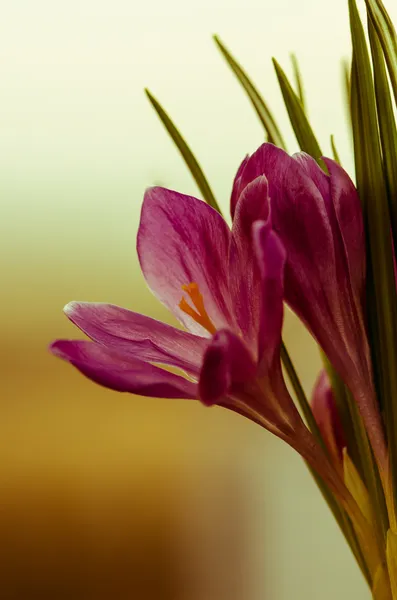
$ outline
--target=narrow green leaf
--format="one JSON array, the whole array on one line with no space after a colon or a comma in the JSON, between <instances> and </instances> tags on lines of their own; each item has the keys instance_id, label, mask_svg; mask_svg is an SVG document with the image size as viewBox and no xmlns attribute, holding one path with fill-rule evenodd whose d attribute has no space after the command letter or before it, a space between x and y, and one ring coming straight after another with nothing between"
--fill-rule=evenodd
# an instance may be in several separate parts
<instances>
[{"instance_id":1,"label":"narrow green leaf","mask_svg":"<svg viewBox=\"0 0 397 600\"><path fill-rule=\"evenodd\" d=\"M309 428L318 442L327 454L327 449L315 419L313 415L312 410L298 376L290 356L284 342L282 342L280 354L282 362L291 384L296 396L296 398Z\"/></svg>"},{"instance_id":2,"label":"narrow green leaf","mask_svg":"<svg viewBox=\"0 0 397 600\"><path fill-rule=\"evenodd\" d=\"M286 146L281 133L270 110L261 96L259 92L241 66L233 57L218 36L214 36L214 40L225 59L245 91L255 110L266 132L268 141L286 150Z\"/></svg>"},{"instance_id":3,"label":"narrow green leaf","mask_svg":"<svg viewBox=\"0 0 397 600\"><path fill-rule=\"evenodd\" d=\"M393 237L394 247L397 248L397 131L392 102L383 53L378 34L370 16L368 22L368 28L371 47L374 77L377 108L381 143L386 177L388 197Z\"/></svg>"},{"instance_id":4,"label":"narrow green leaf","mask_svg":"<svg viewBox=\"0 0 397 600\"><path fill-rule=\"evenodd\" d=\"M320 162L322 167L324 166L320 160L322 153L316 138L304 111L301 101L293 89L284 72L276 60L273 58L274 66L288 114L299 145L301 149L309 154L316 160Z\"/></svg>"},{"instance_id":5,"label":"narrow green leaf","mask_svg":"<svg viewBox=\"0 0 397 600\"><path fill-rule=\"evenodd\" d=\"M335 142L334 135L331 135L330 139L333 156L334 160L340 165L341 165L341 161L337 150Z\"/></svg>"},{"instance_id":6,"label":"narrow green leaf","mask_svg":"<svg viewBox=\"0 0 397 600\"><path fill-rule=\"evenodd\" d=\"M345 58L342 62L342 69L344 88L344 92L347 106L349 107L349 112L350 110L350 106L351 84L351 66L350 62L346 59Z\"/></svg>"},{"instance_id":7,"label":"narrow green leaf","mask_svg":"<svg viewBox=\"0 0 397 600\"><path fill-rule=\"evenodd\" d=\"M353 140L356 181L363 179L365 174L364 169L363 158L361 150L362 136L362 132L360 128L362 107L359 101L357 76L355 62L356 61L352 60L351 76L350 81L351 85L350 92L350 109L351 121ZM361 197L361 202L363 206L363 200ZM368 272L366 277L369 277Z\"/></svg>"},{"instance_id":8,"label":"narrow green leaf","mask_svg":"<svg viewBox=\"0 0 397 600\"><path fill-rule=\"evenodd\" d=\"M352 115L356 168L357 186L362 203L368 241L367 248L368 267L367 284L367 304L371 346L377 389L385 406L393 473L397 475L397 406L393 400L397 397L397 372L396 368L397 350L397 301L396 294L387 192L381 150L376 108L375 92L370 61L364 32L355 1L349 0L350 22L353 47L352 86ZM393 477L394 481L397 488L397 477ZM378 456L378 460L383 461L384 457ZM373 448L376 453L381 450Z\"/></svg>"},{"instance_id":9,"label":"narrow green leaf","mask_svg":"<svg viewBox=\"0 0 397 600\"><path fill-rule=\"evenodd\" d=\"M145 88L145 92L148 98L163 124L177 147L190 171L200 190L204 200L217 211L220 212L219 206L200 166L197 160L182 136L168 115L160 104L152 94Z\"/></svg>"},{"instance_id":10,"label":"narrow green leaf","mask_svg":"<svg viewBox=\"0 0 397 600\"><path fill-rule=\"evenodd\" d=\"M382 46L387 65L396 103L397 103L397 37L395 28L387 11L381 0L365 0L368 13L375 28Z\"/></svg>"},{"instance_id":11,"label":"narrow green leaf","mask_svg":"<svg viewBox=\"0 0 397 600\"><path fill-rule=\"evenodd\" d=\"M301 103L303 109L306 113L306 106L304 90L303 81L299 65L297 58L295 54L291 54L291 59L297 94Z\"/></svg>"},{"instance_id":12,"label":"narrow green leaf","mask_svg":"<svg viewBox=\"0 0 397 600\"><path fill-rule=\"evenodd\" d=\"M349 128L349 132L352 137L352 128L351 105L351 63L346 59L342 61L343 90L343 94L345 106L346 114L348 120Z\"/></svg>"}]
</instances>

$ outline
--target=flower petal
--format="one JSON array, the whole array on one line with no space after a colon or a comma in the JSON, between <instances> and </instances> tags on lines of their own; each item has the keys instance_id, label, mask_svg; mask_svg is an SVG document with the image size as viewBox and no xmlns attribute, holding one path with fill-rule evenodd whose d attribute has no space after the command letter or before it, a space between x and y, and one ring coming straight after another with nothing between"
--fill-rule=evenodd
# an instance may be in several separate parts
<instances>
[{"instance_id":1,"label":"flower petal","mask_svg":"<svg viewBox=\"0 0 397 600\"><path fill-rule=\"evenodd\" d=\"M142 270L148 284L155 294L177 317L189 330L202 335L208 334L193 319L180 309L179 303L183 295L182 286L193 282L197 284L203 297L206 310L216 329L232 323L231 310L231 301L228 290L227 263L230 239L230 231L222 216L201 200L166 189L157 187L149 189L146 193L143 204L137 242L137 249Z\"/></svg>"},{"instance_id":2,"label":"flower petal","mask_svg":"<svg viewBox=\"0 0 397 600\"><path fill-rule=\"evenodd\" d=\"M286 259L286 253L284 247L276 233L271 229L269 223L257 221L253 226L253 231L255 252L261 275L261 311L262 317L259 338L258 352L261 363L261 371L269 371L274 365L275 360L279 361L283 315L284 277L284 271Z\"/></svg>"},{"instance_id":3,"label":"flower petal","mask_svg":"<svg viewBox=\"0 0 397 600\"><path fill-rule=\"evenodd\" d=\"M50 347L50 351L55 355L69 362L90 379L103 386L117 391L134 393L144 396L168 398L197 398L197 384L143 361L113 352L107 348L94 342L86 341L57 340Z\"/></svg>"},{"instance_id":4,"label":"flower petal","mask_svg":"<svg viewBox=\"0 0 397 600\"><path fill-rule=\"evenodd\" d=\"M239 328L249 346L256 345L260 325L261 305L261 279L257 261L253 249L252 225L257 220L266 221L270 218L268 187L266 178L262 176L257 178L246 186L242 192L237 204L233 224L229 263L230 277L230 286L234 303L234 310Z\"/></svg>"},{"instance_id":5,"label":"flower petal","mask_svg":"<svg viewBox=\"0 0 397 600\"><path fill-rule=\"evenodd\" d=\"M207 405L212 405L225 396L237 384L241 384L249 380L255 376L256 370L256 366L252 357L241 339L229 330L220 330L214 335L210 344L205 353L199 383L199 396L203 403Z\"/></svg>"},{"instance_id":6,"label":"flower petal","mask_svg":"<svg viewBox=\"0 0 397 600\"><path fill-rule=\"evenodd\" d=\"M305 160L306 155L291 157L284 151L271 144L263 144L248 160L240 177L240 186L241 190L260 175L264 175L268 180L272 217L272 224L284 245L288 256L286 271L285 292L287 300L301 317L310 305L317 320L322 323L329 318L328 303L333 296L337 297L334 253L333 234L329 221L327 208L317 186L307 174L312 165ZM330 296L324 293L322 280L331 284ZM316 182L321 188L321 179Z\"/></svg>"},{"instance_id":7,"label":"flower petal","mask_svg":"<svg viewBox=\"0 0 397 600\"><path fill-rule=\"evenodd\" d=\"M311 406L313 414L323 438L333 459L337 462L342 463L342 452L346 445L346 442L341 420L338 413L331 385L326 371L323 369L318 377L313 390L311 402Z\"/></svg>"},{"instance_id":8,"label":"flower petal","mask_svg":"<svg viewBox=\"0 0 397 600\"><path fill-rule=\"evenodd\" d=\"M64 309L69 319L93 340L127 356L145 361L172 365L184 370L192 375L198 375L201 365L203 354L208 344L208 340L180 330L148 317L111 304L99 303L71 302Z\"/></svg>"},{"instance_id":9,"label":"flower petal","mask_svg":"<svg viewBox=\"0 0 397 600\"><path fill-rule=\"evenodd\" d=\"M235 208L241 192L240 181L241 183L241 176L246 164L249 160L249 156L247 155L239 166L238 170L234 179L231 196L230 203L230 210L232 218L234 217Z\"/></svg>"},{"instance_id":10,"label":"flower petal","mask_svg":"<svg viewBox=\"0 0 397 600\"><path fill-rule=\"evenodd\" d=\"M359 295L361 300L364 293L366 268L365 245L365 235L361 203L356 189L352 181L346 172L334 160L323 158L330 174L330 191L335 212L345 251L349 273L353 291Z\"/></svg>"},{"instance_id":11,"label":"flower petal","mask_svg":"<svg viewBox=\"0 0 397 600\"><path fill-rule=\"evenodd\" d=\"M303 153L291 157L284 151L270 144L263 144L249 159L241 176L241 185L246 185L251 177L255 178L260 174L265 175L268 180L272 219L272 225L284 246L287 254L285 274L285 300L307 325L343 378L349 372L356 371L360 362L366 362L366 357L358 356L355 349L363 347L365 334L351 287L345 252L331 195L330 178L322 173L312 159Z\"/></svg>"},{"instance_id":12,"label":"flower petal","mask_svg":"<svg viewBox=\"0 0 397 600\"><path fill-rule=\"evenodd\" d=\"M328 208L331 202L330 187L330 183L329 178L314 159L311 156L304 152L299 152L294 154L291 158L296 161L309 178L314 184L323 198L326 207Z\"/></svg>"}]
</instances>

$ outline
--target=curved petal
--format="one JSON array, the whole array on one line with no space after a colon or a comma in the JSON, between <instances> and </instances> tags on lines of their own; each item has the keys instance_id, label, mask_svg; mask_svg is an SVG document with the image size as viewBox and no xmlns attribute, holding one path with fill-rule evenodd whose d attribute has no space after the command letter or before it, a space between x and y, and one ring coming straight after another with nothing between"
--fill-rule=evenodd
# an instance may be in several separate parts
<instances>
[{"instance_id":1,"label":"curved petal","mask_svg":"<svg viewBox=\"0 0 397 600\"><path fill-rule=\"evenodd\" d=\"M201 365L203 355L208 343L208 339L195 336L148 317L111 304L99 303L71 302L64 309L68 318L93 340L126 356L146 361L171 365L184 370L192 375L198 375Z\"/></svg>"},{"instance_id":2,"label":"curved petal","mask_svg":"<svg viewBox=\"0 0 397 600\"><path fill-rule=\"evenodd\" d=\"M327 209L319 190L307 174L307 170L310 165L305 163L305 154L292 158L284 151L271 144L264 144L248 159L240 178L241 190L258 176L264 175L268 180L273 226L285 246L288 258L285 287L286 299L300 315L307 309L307 297L319 305L324 314L317 316L322 323L328 316L328 302L336 292L334 283L336 279L335 270L333 234L329 221ZM332 283L331 298L325 295L321 280Z\"/></svg>"},{"instance_id":3,"label":"curved petal","mask_svg":"<svg viewBox=\"0 0 397 600\"><path fill-rule=\"evenodd\" d=\"M287 254L285 274L285 300L307 325L339 372L344 373L346 356L351 362L352 356L347 354L362 344L363 333L351 290L344 249L330 192L330 178L322 173L312 159L303 153L291 157L282 150L270 144L263 144L247 163L241 177L246 182L248 177L263 173L268 179L272 219L272 225L284 246Z\"/></svg>"},{"instance_id":4,"label":"curved petal","mask_svg":"<svg viewBox=\"0 0 397 600\"><path fill-rule=\"evenodd\" d=\"M241 180L241 176L246 164L249 160L249 156L247 155L242 162L239 167L235 176L232 189L230 203L230 211L232 219L235 213L236 205L240 195L241 191L240 186Z\"/></svg>"},{"instance_id":5,"label":"curved petal","mask_svg":"<svg viewBox=\"0 0 397 600\"><path fill-rule=\"evenodd\" d=\"M335 213L344 247L353 292L358 296L362 303L364 291L366 268L365 243L365 235L361 203L356 189L352 181L344 169L334 161L324 157L323 159L330 173L330 191Z\"/></svg>"},{"instance_id":6,"label":"curved petal","mask_svg":"<svg viewBox=\"0 0 397 600\"><path fill-rule=\"evenodd\" d=\"M270 208L269 201L268 182L265 176L261 175L247 184L242 191L236 209L232 229L232 234L242 251L248 252L247 247L251 243L252 225L257 220L267 221L270 217Z\"/></svg>"},{"instance_id":7,"label":"curved petal","mask_svg":"<svg viewBox=\"0 0 397 600\"><path fill-rule=\"evenodd\" d=\"M184 398L191 399L197 397L197 384L172 373L140 360L116 353L95 342L81 341L57 340L50 347L51 353L74 365L80 372L95 382L110 389L123 392L128 392L144 396L168 398Z\"/></svg>"},{"instance_id":8,"label":"curved petal","mask_svg":"<svg viewBox=\"0 0 397 600\"><path fill-rule=\"evenodd\" d=\"M334 203L335 194L332 190L331 178L321 174L311 159L301 155L300 160L292 159L288 167L284 156L280 155L278 161L273 161L273 172L269 182L273 225L285 247L287 254L285 282L285 300L307 325L337 370L348 384L352 385L352 376L360 372L368 384L368 356L365 329L363 325L362 308L353 289L354 282L350 278L347 256ZM364 244L361 251L364 256Z\"/></svg>"},{"instance_id":9,"label":"curved petal","mask_svg":"<svg viewBox=\"0 0 397 600\"><path fill-rule=\"evenodd\" d=\"M199 383L199 396L203 403L207 405L212 405L222 398L232 389L233 385L244 383L254 377L256 372L256 366L253 359L242 340L229 330L221 330L214 335L210 344L205 353Z\"/></svg>"},{"instance_id":10,"label":"curved petal","mask_svg":"<svg viewBox=\"0 0 397 600\"><path fill-rule=\"evenodd\" d=\"M326 371L322 370L316 381L312 394L311 405L312 411L322 436L326 444L331 455L336 462L341 462L343 449L346 445L346 442L341 420L338 413L331 385Z\"/></svg>"},{"instance_id":11,"label":"curved petal","mask_svg":"<svg viewBox=\"0 0 397 600\"><path fill-rule=\"evenodd\" d=\"M309 178L314 184L321 195L327 209L331 203L330 186L330 177L323 171L314 158L304 152L299 152L294 154L291 158L296 161Z\"/></svg>"},{"instance_id":12,"label":"curved petal","mask_svg":"<svg viewBox=\"0 0 397 600\"><path fill-rule=\"evenodd\" d=\"M275 360L279 362L280 347L283 318L284 274L286 255L284 247L276 233L271 229L269 223L259 221L254 224L253 229L255 252L261 275L261 311L262 317L258 343L258 351L260 363L260 372L269 372L274 366Z\"/></svg>"},{"instance_id":13,"label":"curved petal","mask_svg":"<svg viewBox=\"0 0 397 600\"><path fill-rule=\"evenodd\" d=\"M177 317L190 331L207 336L207 332L180 308L179 304L184 293L181 287L193 282L197 284L203 297L206 310L216 329L232 323L231 302L228 288L227 263L230 240L230 231L224 219L213 209L202 201L167 189L156 187L148 190L145 195L142 210L137 242L137 248L142 271L149 286L155 294Z\"/></svg>"},{"instance_id":14,"label":"curved petal","mask_svg":"<svg viewBox=\"0 0 397 600\"><path fill-rule=\"evenodd\" d=\"M230 287L234 301L234 310L237 322L247 344L251 347L256 345L260 325L261 305L261 279L257 261L253 249L252 225L258 220L267 221L270 217L268 186L266 178L262 176L257 178L246 186L242 192L237 205L233 222L229 264L230 276Z\"/></svg>"},{"instance_id":15,"label":"curved petal","mask_svg":"<svg viewBox=\"0 0 397 600\"><path fill-rule=\"evenodd\" d=\"M333 235L335 253L334 257L339 288L339 295L343 297L343 304L348 305L354 299L358 311L362 311L364 291L366 266L365 249L365 238L361 203L356 189L350 177L338 163L325 157L321 157L328 169L329 175L325 174L314 159L305 153L298 153L293 157L304 169L320 193L328 214L328 217Z\"/></svg>"}]
</instances>

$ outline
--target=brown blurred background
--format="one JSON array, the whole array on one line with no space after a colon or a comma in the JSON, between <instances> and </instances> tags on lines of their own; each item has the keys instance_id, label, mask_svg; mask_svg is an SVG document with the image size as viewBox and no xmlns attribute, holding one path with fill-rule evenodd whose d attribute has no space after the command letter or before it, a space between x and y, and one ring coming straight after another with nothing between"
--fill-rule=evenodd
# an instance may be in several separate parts
<instances>
[{"instance_id":1,"label":"brown blurred background","mask_svg":"<svg viewBox=\"0 0 397 600\"><path fill-rule=\"evenodd\" d=\"M45 0L16 0L5 7L0 25L0 269L1 383L0 428L0 598L6 600L230 600L367 598L365 587L339 533L299 457L267 433L236 415L187 402L143 399L105 391L47 353L47 344L55 338L79 335L62 314L62 306L70 300L111 301L161 319L170 319L144 286L135 255L135 239L143 189L156 181L193 195L198 192L143 96L142 87L149 85L173 115L200 158L226 213L233 174L243 156L261 143L263 136L254 115L211 43L210 33L219 32L262 85L284 128L291 150L296 150L271 68L270 54L287 64L289 51L294 48L302 62L312 120L326 149L331 125L346 165L352 165L339 94L339 57L349 51L345 1L326 3L304 0L297 5L289 0L247 0L243 11L238 0L211 2L99 0L72 0L67 4ZM320 366L317 351L307 335L289 318L284 333L308 391Z\"/></svg>"}]
</instances>

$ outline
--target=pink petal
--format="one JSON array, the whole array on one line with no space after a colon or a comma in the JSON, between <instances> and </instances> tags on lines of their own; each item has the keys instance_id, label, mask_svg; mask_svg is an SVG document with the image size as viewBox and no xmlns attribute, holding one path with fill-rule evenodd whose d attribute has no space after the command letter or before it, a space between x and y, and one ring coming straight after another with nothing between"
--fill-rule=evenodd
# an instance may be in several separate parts
<instances>
[{"instance_id":1,"label":"pink petal","mask_svg":"<svg viewBox=\"0 0 397 600\"><path fill-rule=\"evenodd\" d=\"M247 344L256 350L261 314L261 277L253 246L252 227L257 220L267 221L270 216L267 179L260 176L244 188L237 204L232 230L232 238L230 254L230 283L234 305L236 320Z\"/></svg>"},{"instance_id":2,"label":"pink petal","mask_svg":"<svg viewBox=\"0 0 397 600\"><path fill-rule=\"evenodd\" d=\"M284 271L286 259L286 253L284 247L276 233L271 229L269 223L257 221L253 227L255 250L261 276L261 310L262 317L259 338L259 345L258 352L261 363L261 371L270 372L274 367L275 361L279 361L283 315L284 278Z\"/></svg>"},{"instance_id":3,"label":"pink petal","mask_svg":"<svg viewBox=\"0 0 397 600\"><path fill-rule=\"evenodd\" d=\"M330 192L345 252L349 274L352 285L353 293L357 294L358 300L362 302L364 293L366 266L364 225L361 204L356 188L347 173L334 161L330 159L324 158L323 159L330 173Z\"/></svg>"},{"instance_id":4,"label":"pink petal","mask_svg":"<svg viewBox=\"0 0 397 600\"><path fill-rule=\"evenodd\" d=\"M232 323L231 310L231 300L228 289L227 263L230 240L230 231L225 221L216 211L200 200L167 189L156 187L148 190L145 195L138 234L137 247L141 268L149 286L155 294L177 317L189 330L200 335L209 335L195 321L179 308L179 303L184 293L182 286L193 282L197 284L203 297L206 310L216 329Z\"/></svg>"},{"instance_id":5,"label":"pink petal","mask_svg":"<svg viewBox=\"0 0 397 600\"><path fill-rule=\"evenodd\" d=\"M230 203L230 210L232 218L234 217L235 209L241 193L241 176L244 170L245 166L249 159L249 156L246 156L239 167L234 179L231 196Z\"/></svg>"},{"instance_id":6,"label":"pink petal","mask_svg":"<svg viewBox=\"0 0 397 600\"><path fill-rule=\"evenodd\" d=\"M342 452L346 444L345 436L337 409L331 385L327 373L322 370L315 384L312 395L311 404L312 411L322 436L326 444L331 455L337 463L342 461Z\"/></svg>"},{"instance_id":7,"label":"pink petal","mask_svg":"<svg viewBox=\"0 0 397 600\"><path fill-rule=\"evenodd\" d=\"M248 351L242 340L232 332L227 330L220 330L213 337L211 343L208 347L205 354L199 381L199 392L200 398L204 404L209 405L214 404L228 394L232 389L234 385L243 383L250 380L255 376L256 368L253 358Z\"/></svg>"},{"instance_id":8,"label":"pink petal","mask_svg":"<svg viewBox=\"0 0 397 600\"><path fill-rule=\"evenodd\" d=\"M347 266L346 254L331 193L331 178L324 174L312 158L302 153L291 157L282 150L270 144L263 144L249 159L240 177L240 186L247 185L250 179L262 174L268 179L272 219L272 225L284 246L287 254L285 274L285 300L307 325L335 366L343 376L349 370L356 369L362 358L359 350L358 356L353 354L365 345L365 337ZM356 202L356 192L353 197L345 197L345 201Z\"/></svg>"},{"instance_id":9,"label":"pink petal","mask_svg":"<svg viewBox=\"0 0 397 600\"><path fill-rule=\"evenodd\" d=\"M208 344L208 340L180 330L148 317L111 304L96 303L72 302L65 307L65 312L69 319L93 340L128 357L137 358L144 361L173 365L193 375L198 375L205 349Z\"/></svg>"},{"instance_id":10,"label":"pink petal","mask_svg":"<svg viewBox=\"0 0 397 600\"><path fill-rule=\"evenodd\" d=\"M81 341L57 340L51 345L50 350L53 354L67 361L77 368L80 372L98 384L116 391L128 392L144 396L171 398L197 398L197 385L186 379L140 360L116 353L95 342Z\"/></svg>"}]
</instances>

